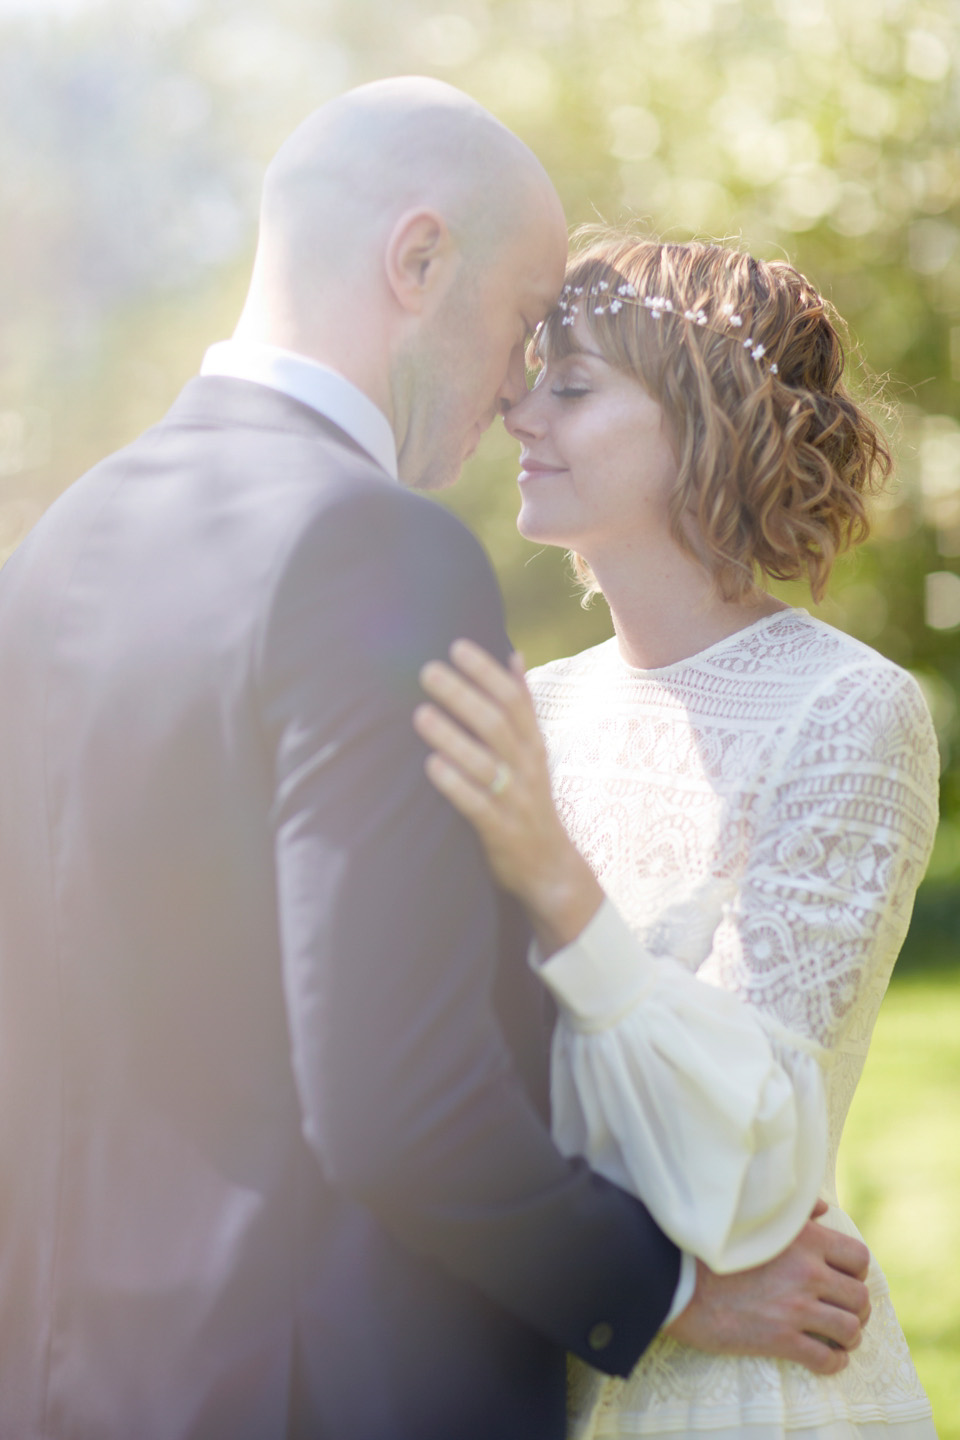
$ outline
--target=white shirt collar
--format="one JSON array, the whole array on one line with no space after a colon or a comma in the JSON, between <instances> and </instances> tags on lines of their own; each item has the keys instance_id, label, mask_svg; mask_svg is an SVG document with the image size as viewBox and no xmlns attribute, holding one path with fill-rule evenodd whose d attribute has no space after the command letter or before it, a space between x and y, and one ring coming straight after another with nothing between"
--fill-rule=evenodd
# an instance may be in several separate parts
<instances>
[{"instance_id":1,"label":"white shirt collar","mask_svg":"<svg viewBox=\"0 0 960 1440\"><path fill-rule=\"evenodd\" d=\"M278 391L312 408L333 422L368 453L394 480L398 478L396 443L389 421L369 397L338 372L307 357L275 346L253 341L229 340L214 344L206 352L199 372L204 376L219 376L250 381Z\"/></svg>"}]
</instances>

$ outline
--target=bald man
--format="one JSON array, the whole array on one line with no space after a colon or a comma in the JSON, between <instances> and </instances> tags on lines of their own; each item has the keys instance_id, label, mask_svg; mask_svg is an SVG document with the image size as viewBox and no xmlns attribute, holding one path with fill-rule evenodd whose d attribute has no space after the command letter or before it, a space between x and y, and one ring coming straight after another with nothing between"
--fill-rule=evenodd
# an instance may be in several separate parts
<instances>
[{"instance_id":1,"label":"bald man","mask_svg":"<svg viewBox=\"0 0 960 1440\"><path fill-rule=\"evenodd\" d=\"M517 911L491 884L468 829L426 783L412 723L418 668L461 634L507 654L497 589L479 547L448 513L417 492L450 483L496 413L524 390L523 343L558 295L567 250L562 208L536 158L484 110L447 86L409 79L363 87L318 111L285 144L268 171L251 290L233 341L216 346L162 423L69 488L0 574L0 1437L15 1440L559 1440L564 1432L564 1350L625 1374L683 1293L679 1256L639 1203L556 1153L546 1118L544 1024ZM697 1343L791 1354L804 1328L832 1334L821 1298L840 1317L831 1338L853 1344L865 1303L858 1246L829 1256L810 1239L784 1262L725 1284L704 1275L680 1323ZM844 1363L825 1345L823 1369Z\"/></svg>"}]
</instances>

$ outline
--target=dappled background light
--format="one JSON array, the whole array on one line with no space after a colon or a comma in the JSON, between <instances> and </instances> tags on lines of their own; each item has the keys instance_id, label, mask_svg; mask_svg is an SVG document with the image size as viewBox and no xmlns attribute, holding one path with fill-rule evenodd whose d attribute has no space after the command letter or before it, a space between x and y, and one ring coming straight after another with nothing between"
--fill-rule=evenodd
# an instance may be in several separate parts
<instances>
[{"instance_id":1,"label":"dappled background light","mask_svg":"<svg viewBox=\"0 0 960 1440\"><path fill-rule=\"evenodd\" d=\"M458 84L502 116L542 157L574 223L620 221L669 238L727 237L766 258L788 257L834 300L875 378L862 381L864 394L884 390L897 462L895 485L874 506L874 539L841 566L820 613L915 672L930 702L943 752L943 824L901 968L952 964L960 943L960 15L957 0L447 0L131 0L0 0L0 563L63 488L89 465L157 419L198 366L206 345L231 333L253 255L259 182L268 156L305 113L351 84L395 73L429 73ZM561 555L533 547L516 535L516 446L497 424L448 501L479 531L497 564L515 640L531 663L590 644L610 633L603 601L581 611ZM794 603L810 604L799 587L779 587Z\"/></svg>"}]
</instances>

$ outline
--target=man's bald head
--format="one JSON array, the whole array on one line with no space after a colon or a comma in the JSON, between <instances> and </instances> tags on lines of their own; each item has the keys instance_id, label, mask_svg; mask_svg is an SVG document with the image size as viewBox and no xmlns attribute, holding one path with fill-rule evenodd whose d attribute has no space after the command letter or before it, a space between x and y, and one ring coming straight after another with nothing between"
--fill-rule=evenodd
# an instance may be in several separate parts
<instances>
[{"instance_id":1,"label":"man's bald head","mask_svg":"<svg viewBox=\"0 0 960 1440\"><path fill-rule=\"evenodd\" d=\"M491 257L534 202L559 205L545 171L528 147L479 104L449 85L431 79L403 77L368 84L333 100L309 117L285 142L267 170L262 212L263 242L287 252L298 266L318 260L329 269L352 270L364 245L380 241L403 212L420 206L436 209L446 220L455 243L466 257Z\"/></svg>"},{"instance_id":2,"label":"man's bald head","mask_svg":"<svg viewBox=\"0 0 960 1440\"><path fill-rule=\"evenodd\" d=\"M404 480L427 486L449 483L493 416L524 389L523 350L525 337L552 306L560 289L566 253L566 227L559 199L543 168L530 150L492 115L462 92L435 80L403 76L357 88L314 112L286 141L268 168L264 188L259 245L249 294L236 336L293 350L336 368L375 401L394 426Z\"/></svg>"}]
</instances>

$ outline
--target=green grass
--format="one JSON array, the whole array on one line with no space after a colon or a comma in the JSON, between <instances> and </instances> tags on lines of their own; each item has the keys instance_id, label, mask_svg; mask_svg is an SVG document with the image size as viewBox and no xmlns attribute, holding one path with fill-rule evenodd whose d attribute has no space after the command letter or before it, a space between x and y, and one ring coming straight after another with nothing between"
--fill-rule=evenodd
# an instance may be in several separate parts
<instances>
[{"instance_id":1,"label":"green grass","mask_svg":"<svg viewBox=\"0 0 960 1440\"><path fill-rule=\"evenodd\" d=\"M960 963L954 972L911 974L892 985L882 1007L866 1068L850 1113L840 1153L838 1181L840 1199L862 1231L889 1279L893 1300L919 1372L932 1403L940 1440L960 1440Z\"/></svg>"}]
</instances>

